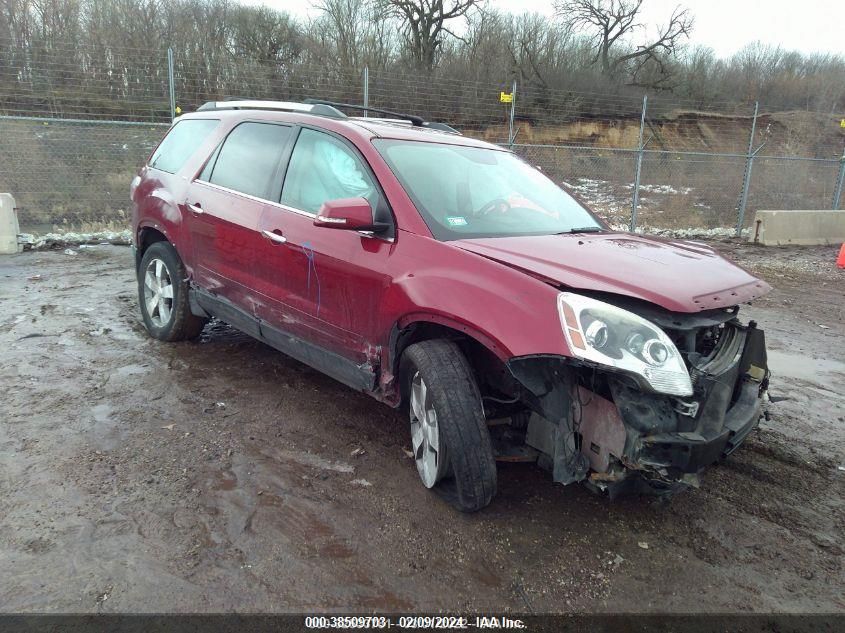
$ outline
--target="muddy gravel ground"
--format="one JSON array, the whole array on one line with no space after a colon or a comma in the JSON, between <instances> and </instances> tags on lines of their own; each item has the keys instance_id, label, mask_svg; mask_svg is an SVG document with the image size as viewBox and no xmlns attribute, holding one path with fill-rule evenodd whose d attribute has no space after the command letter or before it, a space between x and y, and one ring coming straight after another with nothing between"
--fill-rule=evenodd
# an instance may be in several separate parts
<instances>
[{"instance_id":1,"label":"muddy gravel ground","mask_svg":"<svg viewBox=\"0 0 845 633\"><path fill-rule=\"evenodd\" d=\"M769 281L776 290L744 311L767 331L772 370L770 417L731 458L707 471L701 486L667 502L639 496L610 502L577 485L563 488L530 464L499 465L499 493L489 509L462 516L419 484L413 463L404 454L409 432L399 414L220 324L211 324L198 342L165 344L147 338L140 322L130 249L110 246L22 254L0 258L0 609L9 612L407 611L622 612L845 612L845 386L845 271L836 270L834 247L768 249L726 242L714 245Z\"/></svg>"}]
</instances>

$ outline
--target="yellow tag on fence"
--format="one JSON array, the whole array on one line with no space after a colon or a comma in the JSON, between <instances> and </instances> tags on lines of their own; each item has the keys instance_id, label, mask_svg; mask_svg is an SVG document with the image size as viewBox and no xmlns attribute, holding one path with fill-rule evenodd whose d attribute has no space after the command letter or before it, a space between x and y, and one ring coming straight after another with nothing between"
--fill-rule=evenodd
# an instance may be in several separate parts
<instances>
[{"instance_id":1,"label":"yellow tag on fence","mask_svg":"<svg viewBox=\"0 0 845 633\"><path fill-rule=\"evenodd\" d=\"M845 129L845 118L843 118L840 122L840 127L844 129Z\"/></svg>"},{"instance_id":2,"label":"yellow tag on fence","mask_svg":"<svg viewBox=\"0 0 845 633\"><path fill-rule=\"evenodd\" d=\"M505 103L511 103L513 100L513 93L506 93L502 91L501 93L500 91L500 102Z\"/></svg>"}]
</instances>

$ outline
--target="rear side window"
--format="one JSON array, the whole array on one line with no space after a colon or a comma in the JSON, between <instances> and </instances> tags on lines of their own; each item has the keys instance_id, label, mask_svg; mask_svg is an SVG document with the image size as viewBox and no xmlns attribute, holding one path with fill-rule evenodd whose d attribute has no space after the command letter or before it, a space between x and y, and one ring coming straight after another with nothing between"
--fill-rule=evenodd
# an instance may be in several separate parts
<instances>
[{"instance_id":1,"label":"rear side window","mask_svg":"<svg viewBox=\"0 0 845 633\"><path fill-rule=\"evenodd\" d=\"M220 121L207 119L190 119L180 121L172 127L165 138L156 149L149 162L149 166L169 173L176 173L187 161L217 126Z\"/></svg>"},{"instance_id":2,"label":"rear side window","mask_svg":"<svg viewBox=\"0 0 845 633\"><path fill-rule=\"evenodd\" d=\"M268 199L282 154L289 139L291 131L290 127L272 124L246 122L238 125L228 136L219 151L208 182L246 194L264 199Z\"/></svg>"}]
</instances>

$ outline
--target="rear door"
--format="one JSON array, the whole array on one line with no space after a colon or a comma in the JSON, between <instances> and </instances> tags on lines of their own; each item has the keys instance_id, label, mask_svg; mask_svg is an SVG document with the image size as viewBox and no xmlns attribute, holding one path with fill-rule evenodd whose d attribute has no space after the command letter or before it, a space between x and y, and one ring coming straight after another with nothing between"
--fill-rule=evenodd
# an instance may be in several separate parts
<instances>
[{"instance_id":1,"label":"rear door","mask_svg":"<svg viewBox=\"0 0 845 633\"><path fill-rule=\"evenodd\" d=\"M259 247L258 223L268 199L274 196L280 177L279 170L282 157L290 140L292 128L283 124L247 121L237 125L213 153L200 174L189 188L186 202L194 251L195 279L199 286L227 300L246 311L255 314L254 276L256 251Z\"/></svg>"},{"instance_id":2,"label":"rear door","mask_svg":"<svg viewBox=\"0 0 845 633\"><path fill-rule=\"evenodd\" d=\"M377 237L353 231L315 227L312 222L318 210L326 200L362 196L369 200L379 221L394 222L386 199L368 165L352 145L339 137L319 130L303 128L299 134L286 169L280 203L266 206L257 228L265 238L258 251L256 274L262 289L264 305L258 308L260 316L272 326L361 364L374 355L369 342L373 340L377 314L382 297L391 281L385 272L386 261L392 251L394 241L389 235ZM274 241L268 234L283 236L283 241Z\"/></svg>"}]
</instances>

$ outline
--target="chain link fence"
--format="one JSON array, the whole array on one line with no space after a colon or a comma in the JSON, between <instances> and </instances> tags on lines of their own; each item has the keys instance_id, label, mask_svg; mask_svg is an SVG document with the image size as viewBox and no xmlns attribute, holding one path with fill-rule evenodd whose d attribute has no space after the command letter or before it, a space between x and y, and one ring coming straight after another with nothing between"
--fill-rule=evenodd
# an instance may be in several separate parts
<instances>
[{"instance_id":1,"label":"chain link fence","mask_svg":"<svg viewBox=\"0 0 845 633\"><path fill-rule=\"evenodd\" d=\"M845 176L845 129L839 126L845 114L806 112L773 113L733 103L712 103L706 108L661 96L647 103L628 96L552 90L536 86L516 87L512 104L500 100L514 90L510 79L497 84L451 80L445 71L434 77L372 69L353 72L336 67L273 63L227 57L212 65L199 65L166 53L134 65L128 62L140 53L128 50L113 54L114 67L105 68L85 51L52 51L48 54L4 58L0 47L0 188L16 196L22 231L35 232L125 227L128 218L128 183L169 127L173 106L188 113L208 101L242 98L294 101L318 98L416 114L452 125L467 135L509 147L585 201L612 225L649 231L691 229L725 236L750 226L757 209L841 209Z\"/></svg>"},{"instance_id":2,"label":"chain link fence","mask_svg":"<svg viewBox=\"0 0 845 633\"><path fill-rule=\"evenodd\" d=\"M0 190L14 194L22 231L41 234L61 230L91 231L124 229L128 223L129 183L142 162L148 157L168 128L168 124L0 116Z\"/></svg>"}]
</instances>

